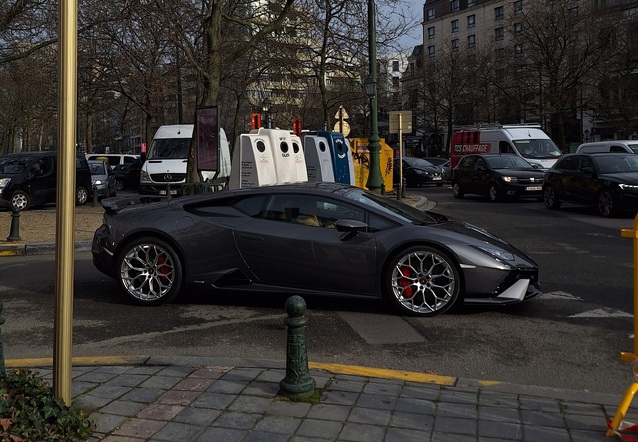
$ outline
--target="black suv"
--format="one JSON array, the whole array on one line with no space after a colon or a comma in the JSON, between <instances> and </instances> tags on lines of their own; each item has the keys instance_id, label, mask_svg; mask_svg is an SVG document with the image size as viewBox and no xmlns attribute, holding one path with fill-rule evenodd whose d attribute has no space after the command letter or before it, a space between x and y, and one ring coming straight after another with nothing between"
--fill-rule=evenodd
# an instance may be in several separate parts
<instances>
[{"instance_id":1,"label":"black suv","mask_svg":"<svg viewBox=\"0 0 638 442\"><path fill-rule=\"evenodd\" d=\"M0 158L0 197L9 202L12 207L19 210L24 210L30 207L39 206L56 201L57 185L57 151L40 151L10 154ZM76 181L75 198L77 206L85 204L91 195L92 184L90 170L85 156L77 154L76 159Z\"/></svg>"}]
</instances>

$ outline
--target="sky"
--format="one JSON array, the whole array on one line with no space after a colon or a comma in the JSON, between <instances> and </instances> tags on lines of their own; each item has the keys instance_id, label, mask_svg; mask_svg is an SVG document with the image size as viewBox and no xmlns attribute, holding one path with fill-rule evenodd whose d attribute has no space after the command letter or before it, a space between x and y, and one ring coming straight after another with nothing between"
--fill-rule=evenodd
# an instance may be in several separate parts
<instances>
[{"instance_id":1,"label":"sky","mask_svg":"<svg viewBox=\"0 0 638 442\"><path fill-rule=\"evenodd\" d=\"M410 50L416 46L423 43L421 23L423 19L423 10L424 0L403 0L409 5L410 11L405 11L407 15L411 16L418 24L410 30L410 36L403 37L400 41L402 45L407 49Z\"/></svg>"}]
</instances>

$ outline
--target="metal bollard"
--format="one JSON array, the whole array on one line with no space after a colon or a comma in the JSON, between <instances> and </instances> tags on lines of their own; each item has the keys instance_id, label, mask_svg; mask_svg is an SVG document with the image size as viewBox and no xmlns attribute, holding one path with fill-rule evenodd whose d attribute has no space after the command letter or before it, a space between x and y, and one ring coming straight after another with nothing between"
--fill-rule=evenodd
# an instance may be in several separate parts
<instances>
[{"instance_id":1,"label":"metal bollard","mask_svg":"<svg viewBox=\"0 0 638 442\"><path fill-rule=\"evenodd\" d=\"M314 391L316 383L309 373L305 332L305 328L307 324L307 318L305 317L306 307L306 303L302 297L296 295L287 299L285 306L285 310L289 317L283 320L288 329L287 338L286 367L286 375L284 379L280 381L280 388L289 395L295 397L306 397L311 396Z\"/></svg>"},{"instance_id":2,"label":"metal bollard","mask_svg":"<svg viewBox=\"0 0 638 442\"><path fill-rule=\"evenodd\" d=\"M92 206L96 206L98 203L98 197L97 186L94 185L92 188L93 191Z\"/></svg>"},{"instance_id":3,"label":"metal bollard","mask_svg":"<svg viewBox=\"0 0 638 442\"><path fill-rule=\"evenodd\" d=\"M8 237L7 236L7 241L13 242L17 241L21 241L19 233L19 227L20 209L15 207L16 206L11 205L11 218L10 233Z\"/></svg>"}]
</instances>

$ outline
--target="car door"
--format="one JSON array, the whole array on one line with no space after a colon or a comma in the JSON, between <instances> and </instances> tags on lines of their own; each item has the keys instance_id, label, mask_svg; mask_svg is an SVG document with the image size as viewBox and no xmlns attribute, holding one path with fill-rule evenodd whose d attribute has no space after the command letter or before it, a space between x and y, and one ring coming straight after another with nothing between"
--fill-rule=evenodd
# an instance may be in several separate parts
<instances>
[{"instance_id":1,"label":"car door","mask_svg":"<svg viewBox=\"0 0 638 442\"><path fill-rule=\"evenodd\" d=\"M575 198L579 201L588 204L590 204L595 201L599 187L598 180L598 175L593 161L591 157L583 155L579 155L579 169L577 177L576 176L574 185Z\"/></svg>"},{"instance_id":2,"label":"car door","mask_svg":"<svg viewBox=\"0 0 638 442\"><path fill-rule=\"evenodd\" d=\"M343 218L365 220L365 214L363 210L339 200L318 196L286 194L277 194L270 197L262 213L247 223L235 228L234 234L237 247L246 264L261 283L276 286L298 287L302 289L332 291L356 294L372 294L375 282L376 244L374 233L362 232L346 240L335 227L336 220Z\"/></svg>"},{"instance_id":3,"label":"car door","mask_svg":"<svg viewBox=\"0 0 638 442\"><path fill-rule=\"evenodd\" d=\"M551 169L551 184L560 199L570 201L578 201L578 178L579 174L578 170L579 166L579 155L572 155L564 158L557 162L554 168Z\"/></svg>"},{"instance_id":4,"label":"car door","mask_svg":"<svg viewBox=\"0 0 638 442\"><path fill-rule=\"evenodd\" d=\"M31 173L28 175L30 180L29 185L33 205L46 204L44 203L55 202L56 198L56 174L54 173L53 156L47 156L40 157L31 167Z\"/></svg>"},{"instance_id":5,"label":"car door","mask_svg":"<svg viewBox=\"0 0 638 442\"><path fill-rule=\"evenodd\" d=\"M474 165L476 161L477 156L467 156L462 158L456 168L454 169L453 176L454 181L458 183L462 192L469 193L474 193L475 189L472 181L473 179L473 171Z\"/></svg>"},{"instance_id":6,"label":"car door","mask_svg":"<svg viewBox=\"0 0 638 442\"><path fill-rule=\"evenodd\" d=\"M476 190L473 192L480 194L486 194L488 191L490 180L489 168L484 158L477 157L472 172L472 184Z\"/></svg>"}]
</instances>

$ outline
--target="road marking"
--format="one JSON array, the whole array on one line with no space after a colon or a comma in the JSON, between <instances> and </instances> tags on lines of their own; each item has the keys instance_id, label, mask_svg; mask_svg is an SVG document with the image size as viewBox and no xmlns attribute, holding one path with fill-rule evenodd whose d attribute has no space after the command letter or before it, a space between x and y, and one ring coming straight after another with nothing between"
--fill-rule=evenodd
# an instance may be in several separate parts
<instances>
[{"instance_id":1,"label":"road marking","mask_svg":"<svg viewBox=\"0 0 638 442\"><path fill-rule=\"evenodd\" d=\"M582 299L581 298L562 291L557 291L553 292L550 292L544 293L540 299L554 299L578 301L582 301Z\"/></svg>"},{"instance_id":2,"label":"road marking","mask_svg":"<svg viewBox=\"0 0 638 442\"><path fill-rule=\"evenodd\" d=\"M372 345L389 344L419 343L425 342L425 338L401 317L392 315L382 315L352 312L338 312L339 316L367 343Z\"/></svg>"},{"instance_id":3,"label":"road marking","mask_svg":"<svg viewBox=\"0 0 638 442\"><path fill-rule=\"evenodd\" d=\"M448 376L405 371L375 368L370 367L356 366L326 363L309 362L309 368L323 370L337 374L342 374L389 379L395 379L408 382L429 383L452 386L456 384L457 378Z\"/></svg>"},{"instance_id":4,"label":"road marking","mask_svg":"<svg viewBox=\"0 0 638 442\"><path fill-rule=\"evenodd\" d=\"M602 308L598 309L595 309L569 316L571 318L606 318L625 317L632 318L633 315L622 311L609 308Z\"/></svg>"}]
</instances>

